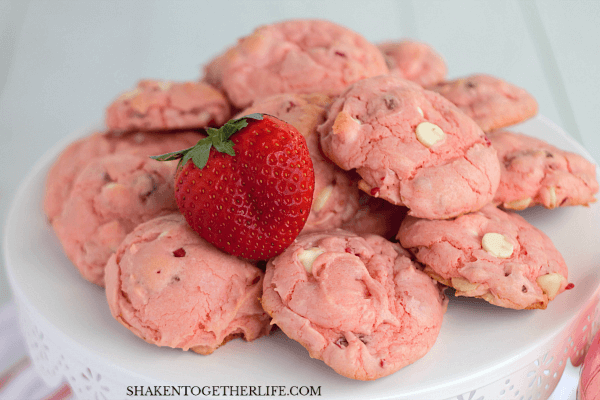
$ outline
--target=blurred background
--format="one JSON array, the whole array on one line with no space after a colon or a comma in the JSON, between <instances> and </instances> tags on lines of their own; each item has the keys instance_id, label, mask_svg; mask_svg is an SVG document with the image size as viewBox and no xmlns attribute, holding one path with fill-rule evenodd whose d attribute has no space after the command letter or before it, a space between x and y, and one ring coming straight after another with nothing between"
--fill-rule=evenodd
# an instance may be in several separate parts
<instances>
[{"instance_id":1,"label":"blurred background","mask_svg":"<svg viewBox=\"0 0 600 400\"><path fill-rule=\"evenodd\" d=\"M600 78L600 0L510 0L488 1L404 0L334 1L252 0L246 1L118 0L0 0L0 221L3 226L13 196L20 182L40 156L66 136L102 123L104 109L119 93L133 87L140 78L156 78L176 80L197 80L206 62L259 25L291 18L325 18L355 30L373 42L409 38L429 43L446 59L450 79L479 72L494 75L524 88L537 98L540 113L553 121L584 146L596 160L600 160ZM11 299L3 266L0 270L0 306Z\"/></svg>"},{"instance_id":2,"label":"blurred background","mask_svg":"<svg viewBox=\"0 0 600 400\"><path fill-rule=\"evenodd\" d=\"M597 24L600 14L600 2L589 0L550 1L546 0L457 1L435 0L308 1L278 0L165 1L69 0L0 0L0 184L0 220L3 224L13 194L32 164L50 147L66 136L101 123L105 107L120 93L132 87L142 78L193 80L200 78L203 64L259 25L291 18L322 18L331 20L357 31L373 42L395 39L411 38L429 43L446 59L450 79L481 72L497 76L524 88L537 98L540 111L584 145L596 160L600 159L600 136L597 132L600 125L600 29ZM0 304L10 297L3 271L0 286Z\"/></svg>"}]
</instances>

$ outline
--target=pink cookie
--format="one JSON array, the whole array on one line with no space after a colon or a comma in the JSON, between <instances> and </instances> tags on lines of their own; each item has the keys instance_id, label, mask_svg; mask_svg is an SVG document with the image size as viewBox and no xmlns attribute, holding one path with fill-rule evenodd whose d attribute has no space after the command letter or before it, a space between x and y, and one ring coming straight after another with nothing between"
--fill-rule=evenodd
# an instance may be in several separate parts
<instances>
[{"instance_id":1,"label":"pink cookie","mask_svg":"<svg viewBox=\"0 0 600 400\"><path fill-rule=\"evenodd\" d=\"M428 86L437 84L445 79L447 72L447 67L442 57L431 48L428 44L407 40L396 42L388 42L379 44L378 47L385 57L391 74L414 82L422 86Z\"/></svg>"},{"instance_id":2,"label":"pink cookie","mask_svg":"<svg viewBox=\"0 0 600 400\"><path fill-rule=\"evenodd\" d=\"M406 251L399 246L375 235L360 236L341 230L302 235L279 256L269 261L265 275L262 302L264 308L286 335L302 344L308 350L311 357L322 360L339 374L353 379L371 380L388 375L424 356L434 344L440 329L447 302L437 284L417 268Z\"/></svg>"},{"instance_id":3,"label":"pink cookie","mask_svg":"<svg viewBox=\"0 0 600 400\"><path fill-rule=\"evenodd\" d=\"M250 35L239 40L237 44L208 64L205 69L205 81L224 91L235 106L241 108L248 107L253 100L279 93L308 93L319 92L331 95L339 95L349 84L366 77L389 73L383 56L377 48L357 33L328 21L318 20L290 20L260 27Z\"/></svg>"},{"instance_id":4,"label":"pink cookie","mask_svg":"<svg viewBox=\"0 0 600 400\"><path fill-rule=\"evenodd\" d=\"M322 154L319 143L319 138L316 130L318 125L324 122L327 114L327 110L331 104L332 100L330 96L319 94L279 94L255 101L252 106L242 112L238 116L259 112L270 114L296 127L306 140L312 161L315 174L315 187L311 211L302 232L305 233L341 227L343 223L351 219L358 210L358 203L359 191L355 183L350 178L347 172L339 168Z\"/></svg>"},{"instance_id":5,"label":"pink cookie","mask_svg":"<svg viewBox=\"0 0 600 400\"><path fill-rule=\"evenodd\" d=\"M164 130L204 128L211 125L221 126L228 120L231 114L229 104L224 95L208 84L203 82L188 82L180 83L167 81L143 80L138 83L136 88L119 96L106 110L106 125L110 130L119 132L135 130Z\"/></svg>"},{"instance_id":6,"label":"pink cookie","mask_svg":"<svg viewBox=\"0 0 600 400\"><path fill-rule=\"evenodd\" d=\"M341 227L344 229L361 235L370 234L374 234L389 239L394 238L398 231L403 220L409 211L406 207L394 205L382 199L373 197L362 192L359 199L360 208L354 216Z\"/></svg>"},{"instance_id":7,"label":"pink cookie","mask_svg":"<svg viewBox=\"0 0 600 400\"><path fill-rule=\"evenodd\" d=\"M598 192L599 186L596 177L596 166L584 158L576 154L561 150L541 140L521 134L504 131L495 131L487 135L497 152L502 170L500 183L493 202L507 209L521 210L539 204L550 209L561 206L576 205L585 205L596 200L594 194Z\"/></svg>"},{"instance_id":8,"label":"pink cookie","mask_svg":"<svg viewBox=\"0 0 600 400\"><path fill-rule=\"evenodd\" d=\"M140 132L117 136L98 132L78 140L69 145L60 155L50 169L46 181L44 204L44 210L50 222L62 212L63 205L71 192L74 180L84 167L93 160L109 154L124 153L146 156L162 154L191 147L205 136L195 132L178 132L167 135L150 132Z\"/></svg>"},{"instance_id":9,"label":"pink cookie","mask_svg":"<svg viewBox=\"0 0 600 400\"><path fill-rule=\"evenodd\" d=\"M270 332L270 319L260 305L263 272L248 262L222 252L198 236L189 226L180 214L171 214L150 220L140 225L129 234L109 260L106 267L106 294L112 316L139 337L152 344L194 351L201 354L209 354L227 341L239 337L251 341Z\"/></svg>"},{"instance_id":10,"label":"pink cookie","mask_svg":"<svg viewBox=\"0 0 600 400\"><path fill-rule=\"evenodd\" d=\"M438 281L455 288L458 296L480 297L492 304L503 307L517 309L545 309L549 301L568 288L568 274L567 267L562 257L548 237L517 214L504 212L490 204L477 212L461 216L453 220L436 221L407 217L403 222L397 236L403 246L411 251L419 261L426 266L424 271Z\"/></svg>"},{"instance_id":11,"label":"pink cookie","mask_svg":"<svg viewBox=\"0 0 600 400\"><path fill-rule=\"evenodd\" d=\"M497 78L486 75L473 75L468 77L442 83L427 88L439 93L457 106L464 112L476 121L479 126L486 132L518 123L535 116L538 110L538 106L535 98L523 89Z\"/></svg>"},{"instance_id":12,"label":"pink cookie","mask_svg":"<svg viewBox=\"0 0 600 400\"><path fill-rule=\"evenodd\" d=\"M482 131L473 121L447 100L435 93L426 90L414 83L389 75L365 79L354 84L335 101L329 112L327 121L318 128L324 153L343 169L348 170L355 168L362 178L358 187L375 197L380 197L396 205L404 205L410 209L409 215L433 219L449 218L478 209L491 201L498 185L500 173L496 152L490 145Z\"/></svg>"},{"instance_id":13,"label":"pink cookie","mask_svg":"<svg viewBox=\"0 0 600 400\"><path fill-rule=\"evenodd\" d=\"M177 210L174 195L174 175L177 161L161 162L142 156L127 154L112 154L93 160L84 168L78 176L60 214L53 219L53 226L66 254L78 269L84 278L97 285L104 286L104 269L109 257L118 247L127 234L139 224L162 214L169 213Z\"/></svg>"}]
</instances>

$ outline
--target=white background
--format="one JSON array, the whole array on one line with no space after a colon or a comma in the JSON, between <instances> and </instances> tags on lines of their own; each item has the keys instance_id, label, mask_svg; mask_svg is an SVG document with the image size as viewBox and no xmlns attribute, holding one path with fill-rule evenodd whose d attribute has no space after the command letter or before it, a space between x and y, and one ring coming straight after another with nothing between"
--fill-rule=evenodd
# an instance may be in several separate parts
<instances>
[{"instance_id":1,"label":"white background","mask_svg":"<svg viewBox=\"0 0 600 400\"><path fill-rule=\"evenodd\" d=\"M13 194L32 163L50 147L66 135L102 121L104 109L119 93L133 86L141 78L195 80L200 77L202 65L258 25L295 17L324 18L345 25L375 42L391 39L412 38L430 43L446 59L450 78L481 72L497 76L525 88L537 98L541 114L547 116L584 145L596 160L600 160L600 27L600 1L582 0L547 1L543 0L455 1L431 0L381 1L267 1L263 0L235 1L111 1L107 0L73 1L0 0L0 221L3 225ZM3 268L0 268L0 305L9 300L10 295Z\"/></svg>"}]
</instances>

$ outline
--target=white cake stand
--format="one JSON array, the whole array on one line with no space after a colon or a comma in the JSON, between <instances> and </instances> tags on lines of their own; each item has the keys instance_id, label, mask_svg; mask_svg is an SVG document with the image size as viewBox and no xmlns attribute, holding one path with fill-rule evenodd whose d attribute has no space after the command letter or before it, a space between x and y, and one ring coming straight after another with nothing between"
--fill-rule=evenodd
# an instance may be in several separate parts
<instances>
[{"instance_id":1,"label":"white cake stand","mask_svg":"<svg viewBox=\"0 0 600 400\"><path fill-rule=\"evenodd\" d=\"M560 295L544 310L515 311L492 306L481 300L464 298L452 298L438 339L432 350L422 359L390 376L371 382L354 381L338 375L320 361L311 359L305 349L279 332L251 343L236 339L208 356L150 345L136 337L111 317L102 289L83 280L64 254L42 211L42 202L46 172L59 153L73 137L50 150L34 167L22 184L13 202L4 231L4 257L9 278L19 309L21 323L31 357L38 371L50 386L66 379L79 399L127 399L127 388L136 385L187 385L201 388L216 386L261 386L264 394L265 386L285 386L286 391L308 387L318 388L322 399L424 399L489 400L506 399L527 400L548 398L556 386L569 359L577 366L581 361L588 342L598 327L598 305L600 297L600 205L549 210L537 207L521 213L525 218L550 236L569 266L569 279L576 287ZM583 148L551 122L541 116L512 129L537 137L592 159Z\"/></svg>"}]
</instances>

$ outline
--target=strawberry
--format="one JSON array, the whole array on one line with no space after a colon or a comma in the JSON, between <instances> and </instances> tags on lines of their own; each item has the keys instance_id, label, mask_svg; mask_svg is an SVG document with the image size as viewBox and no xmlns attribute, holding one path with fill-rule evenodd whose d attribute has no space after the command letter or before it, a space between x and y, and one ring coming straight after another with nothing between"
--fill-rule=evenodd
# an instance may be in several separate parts
<instances>
[{"instance_id":1,"label":"strawberry","mask_svg":"<svg viewBox=\"0 0 600 400\"><path fill-rule=\"evenodd\" d=\"M206 240L227 253L252 260L266 260L280 253L293 242L303 227L310 212L314 188L314 171L305 139L294 127L270 115L253 114L226 122L220 129L207 128L208 136L189 149L153 157L162 161L180 159L175 179L175 195L178 206L190 226Z\"/></svg>"}]
</instances>

